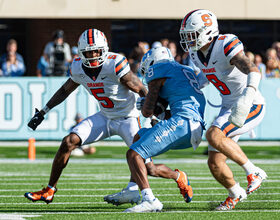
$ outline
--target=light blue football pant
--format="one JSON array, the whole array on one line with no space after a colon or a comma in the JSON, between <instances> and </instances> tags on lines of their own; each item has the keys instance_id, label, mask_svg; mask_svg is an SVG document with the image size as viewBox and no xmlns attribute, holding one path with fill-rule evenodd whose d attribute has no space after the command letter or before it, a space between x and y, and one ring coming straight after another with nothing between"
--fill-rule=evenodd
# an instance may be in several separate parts
<instances>
[{"instance_id":1,"label":"light blue football pant","mask_svg":"<svg viewBox=\"0 0 280 220\"><path fill-rule=\"evenodd\" d=\"M130 148L139 154L142 158L146 159L154 156L162 154L167 151L171 149L183 149L188 148L193 146L194 149L196 149L201 141L202 133L203 130L200 122L195 122L190 119L177 115L173 115L170 119L161 121L152 128L141 128L138 132L140 139L133 144L132 144Z\"/></svg>"}]
</instances>

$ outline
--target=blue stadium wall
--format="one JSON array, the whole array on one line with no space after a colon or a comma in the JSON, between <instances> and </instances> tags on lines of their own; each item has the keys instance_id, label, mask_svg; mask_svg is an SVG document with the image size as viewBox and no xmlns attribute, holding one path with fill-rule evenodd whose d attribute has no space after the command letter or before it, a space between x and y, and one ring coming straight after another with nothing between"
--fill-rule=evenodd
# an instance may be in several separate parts
<instances>
[{"instance_id":1,"label":"blue stadium wall","mask_svg":"<svg viewBox=\"0 0 280 220\"><path fill-rule=\"evenodd\" d=\"M69 130L74 124L74 118L77 112L85 117L89 115L93 114L99 110L97 103L91 95L90 97L85 89L81 86L75 91L61 104L50 111L43 122L35 132L28 128L27 124L34 113L35 106L40 109L45 104L54 93L68 78L43 78L26 77L22 78L1 78L0 83L0 141L22 140L26 140L33 136L37 140L61 140L64 136L68 134ZM280 132L278 126L280 123L280 79L267 79L261 81L260 89L266 100L266 114L263 121L254 131L256 135L253 140L280 140ZM206 108L205 117L208 128L215 117L217 116L221 102L221 98L214 87L211 85L204 89L205 94L208 103ZM241 137L242 140L252 139L248 133ZM108 140L119 140L119 137L115 136ZM141 118L142 124L147 124L144 118Z\"/></svg>"}]
</instances>

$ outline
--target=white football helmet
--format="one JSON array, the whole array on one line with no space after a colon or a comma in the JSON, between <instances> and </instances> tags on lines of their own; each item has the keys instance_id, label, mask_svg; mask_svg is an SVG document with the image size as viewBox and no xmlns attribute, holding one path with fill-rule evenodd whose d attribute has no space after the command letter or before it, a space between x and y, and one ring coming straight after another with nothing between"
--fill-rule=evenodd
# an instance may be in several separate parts
<instances>
[{"instance_id":1,"label":"white football helmet","mask_svg":"<svg viewBox=\"0 0 280 220\"><path fill-rule=\"evenodd\" d=\"M140 67L140 71L142 75L145 75L148 71L149 67L157 63L169 61L174 61L174 57L172 56L171 52L168 48L164 47L156 47L158 48L154 48L150 49L147 53L145 53L141 61Z\"/></svg>"},{"instance_id":2,"label":"white football helmet","mask_svg":"<svg viewBox=\"0 0 280 220\"><path fill-rule=\"evenodd\" d=\"M214 37L219 35L218 24L216 16L211 12L212 11L199 9L190 12L186 15L182 21L180 31L179 31L181 39L180 43L182 48L186 53L190 47L192 51L196 52L208 43L212 41Z\"/></svg>"},{"instance_id":3,"label":"white football helmet","mask_svg":"<svg viewBox=\"0 0 280 220\"><path fill-rule=\"evenodd\" d=\"M78 53L80 58L82 59L83 65L89 68L96 68L102 65L105 59L109 49L106 37L104 33L96 29L89 29L85 31L81 34L81 35L78 42ZM94 50L101 50L101 55L97 57L91 58L86 58L84 54L84 52L88 51L92 51Z\"/></svg>"}]
</instances>

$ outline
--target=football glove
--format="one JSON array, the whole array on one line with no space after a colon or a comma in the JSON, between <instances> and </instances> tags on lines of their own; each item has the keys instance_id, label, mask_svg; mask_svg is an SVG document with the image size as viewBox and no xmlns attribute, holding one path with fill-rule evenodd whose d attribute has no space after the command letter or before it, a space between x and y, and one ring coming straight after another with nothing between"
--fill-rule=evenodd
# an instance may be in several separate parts
<instances>
[{"instance_id":1,"label":"football glove","mask_svg":"<svg viewBox=\"0 0 280 220\"><path fill-rule=\"evenodd\" d=\"M29 127L34 130L36 130L37 126L44 120L44 116L41 113L36 107L35 109L35 113L33 117L31 119L28 124L28 128Z\"/></svg>"},{"instance_id":2,"label":"football glove","mask_svg":"<svg viewBox=\"0 0 280 220\"><path fill-rule=\"evenodd\" d=\"M168 102L164 99L160 97L159 96L154 110L154 114L157 118L160 114L164 113L168 105Z\"/></svg>"},{"instance_id":3,"label":"football glove","mask_svg":"<svg viewBox=\"0 0 280 220\"><path fill-rule=\"evenodd\" d=\"M141 110L143 106L145 101L145 97L138 97L136 102L136 106L137 110Z\"/></svg>"},{"instance_id":4,"label":"football glove","mask_svg":"<svg viewBox=\"0 0 280 220\"><path fill-rule=\"evenodd\" d=\"M230 116L229 117L229 122L238 127L241 128L244 124L252 106L253 100L254 100L255 92L256 92L254 88L250 87L246 87L243 92L243 93L239 98L232 108L232 111Z\"/></svg>"},{"instance_id":5,"label":"football glove","mask_svg":"<svg viewBox=\"0 0 280 220\"><path fill-rule=\"evenodd\" d=\"M158 122L159 124L159 120L155 119L157 118L152 118L150 123L153 128Z\"/></svg>"}]
</instances>

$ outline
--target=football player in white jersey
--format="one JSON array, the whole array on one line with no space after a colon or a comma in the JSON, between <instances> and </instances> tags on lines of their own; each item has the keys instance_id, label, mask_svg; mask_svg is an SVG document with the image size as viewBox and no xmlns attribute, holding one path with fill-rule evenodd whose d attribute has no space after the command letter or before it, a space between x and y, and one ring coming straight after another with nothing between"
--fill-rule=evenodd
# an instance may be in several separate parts
<instances>
[{"instance_id":1,"label":"football player in white jersey","mask_svg":"<svg viewBox=\"0 0 280 220\"><path fill-rule=\"evenodd\" d=\"M233 34L219 34L218 24L216 16L211 11L199 9L189 12L182 21L180 30L181 44L184 51L188 51L192 61L201 71L198 76L202 87L205 81L211 82L218 90L222 98L222 106L218 116L206 133L206 137L209 143L208 154L209 155L208 164L211 171L216 180L228 190L229 194L225 201L218 206L215 210L228 210L233 209L238 202L246 199L247 195L253 192L259 188L262 182L267 176L265 172L250 161L237 143L240 135L250 131L260 123L264 115L265 107L264 99L260 93L258 87L261 77L259 70L245 55L243 51L243 45L239 39ZM246 173L248 182L247 190L246 191L234 180L232 172L225 162L229 158L242 166Z\"/></svg>"},{"instance_id":2,"label":"football player in white jersey","mask_svg":"<svg viewBox=\"0 0 280 220\"><path fill-rule=\"evenodd\" d=\"M88 29L81 34L78 44L79 57L74 60L70 69L70 77L52 97L41 111L36 110L35 114L28 124L34 131L40 123L44 120L44 115L50 110L65 100L79 85L83 85L90 94L94 96L99 103L100 112L88 117L73 128L69 135L64 137L53 162L52 169L48 186L40 191L36 192L29 192L25 193L25 197L33 201L43 201L47 203L52 202L59 178L69 159L72 150L82 145L99 141L113 135L119 135L125 141L128 146L132 144L134 136L138 131L140 126L139 121L139 113L136 107L135 92L144 97L147 93L146 88L133 72L131 72L127 59L119 53L108 52L109 48L104 33L96 29ZM135 183L130 183L135 185L138 187Z\"/></svg>"}]
</instances>

